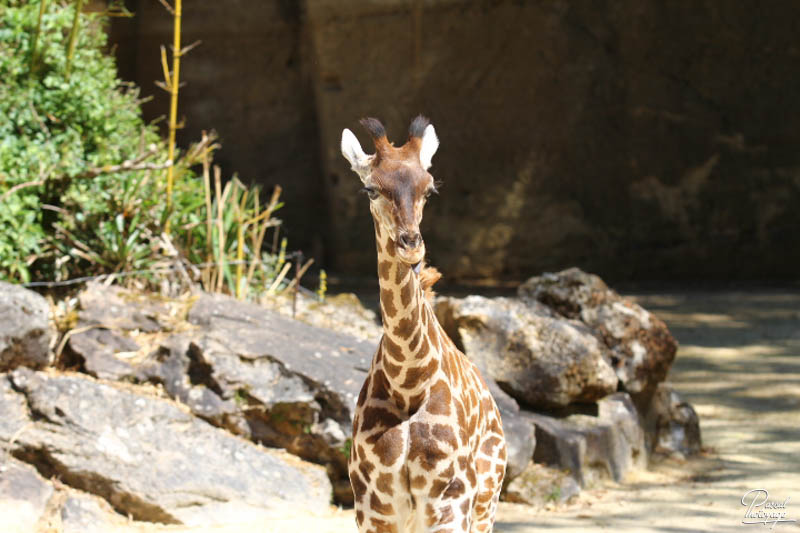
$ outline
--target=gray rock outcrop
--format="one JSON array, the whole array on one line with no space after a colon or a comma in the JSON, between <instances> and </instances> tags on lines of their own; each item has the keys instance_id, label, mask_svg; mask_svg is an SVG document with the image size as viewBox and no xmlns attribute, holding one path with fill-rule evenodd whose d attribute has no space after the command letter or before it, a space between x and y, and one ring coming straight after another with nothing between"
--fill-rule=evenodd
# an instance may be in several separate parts
<instances>
[{"instance_id":1,"label":"gray rock outcrop","mask_svg":"<svg viewBox=\"0 0 800 533\"><path fill-rule=\"evenodd\" d=\"M76 364L95 377L161 385L169 396L188 406L195 415L213 424L258 443L284 449L302 458L325 466L333 483L337 503L352 502L346 463L355 402L376 348L375 343L300 322L261 306L221 295L201 294L183 309L188 320L175 327L169 318L177 313L164 303L115 287L107 299L102 297L104 287L93 285L81 294L80 329L68 340L69 353ZM133 351L148 351L148 341L153 347L145 356L128 357ZM113 307L106 319L102 308L109 305Z\"/></svg>"},{"instance_id":2,"label":"gray rock outcrop","mask_svg":"<svg viewBox=\"0 0 800 533\"><path fill-rule=\"evenodd\" d=\"M0 282L0 372L11 370L20 366L35 368L42 368L52 363L53 356L50 350L50 343L54 333L49 323L50 309L47 300L38 294L22 287L4 282Z\"/></svg>"},{"instance_id":3,"label":"gray rock outcrop","mask_svg":"<svg viewBox=\"0 0 800 533\"><path fill-rule=\"evenodd\" d=\"M575 267L563 271L530 278L518 288L519 297L532 305L543 304L559 316L568 319L581 321L599 336L608 348L610 355L610 362L625 390L630 393L640 407L648 402L657 385L665 379L677 351L677 343L662 320L630 300L623 298L604 283L598 276L586 273Z\"/></svg>"},{"instance_id":4,"label":"gray rock outcrop","mask_svg":"<svg viewBox=\"0 0 800 533\"><path fill-rule=\"evenodd\" d=\"M457 345L507 392L527 407L544 409L565 406L577 402L592 402L616 391L618 378L610 365L606 346L582 323L556 316L541 304L527 304L512 298L486 298L479 296L470 296L464 299L438 298L435 310L440 322Z\"/></svg>"},{"instance_id":5,"label":"gray rock outcrop","mask_svg":"<svg viewBox=\"0 0 800 533\"><path fill-rule=\"evenodd\" d=\"M631 469L646 467L647 457L644 434L639 421L639 416L628 394L616 393L597 402L597 412L592 414L573 414L564 418L558 418L536 413L525 413L536 426L537 445L533 457L534 461L568 471L584 488L600 479L612 479L620 482Z\"/></svg>"},{"instance_id":6,"label":"gray rock outcrop","mask_svg":"<svg viewBox=\"0 0 800 533\"><path fill-rule=\"evenodd\" d=\"M77 374L53 375L21 368L0 377L0 439L14 456L32 464L45 476L57 475L66 485L104 497L118 512L146 521L205 525L225 523L240 513L274 509L311 508L326 506L330 500L331 486L323 468L299 460L286 452L260 447L207 424L170 401L152 396L123 385L99 381Z\"/></svg>"}]
</instances>

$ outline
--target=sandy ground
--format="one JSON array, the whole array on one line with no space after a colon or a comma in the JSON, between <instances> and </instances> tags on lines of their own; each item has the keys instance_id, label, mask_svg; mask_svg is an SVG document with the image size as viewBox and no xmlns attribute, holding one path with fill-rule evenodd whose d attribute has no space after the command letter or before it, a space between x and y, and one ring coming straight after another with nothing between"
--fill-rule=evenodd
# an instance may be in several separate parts
<instances>
[{"instance_id":1,"label":"sandy ground","mask_svg":"<svg viewBox=\"0 0 800 533\"><path fill-rule=\"evenodd\" d=\"M495 531L520 533L533 531L572 532L580 531L693 532L761 531L770 528L764 524L744 525L746 508L740 500L751 489L767 489L770 501L786 502L786 517L798 521L775 524L774 530L798 531L800 527L800 294L775 292L719 293L694 292L635 296L639 302L662 317L682 344L669 378L678 390L699 412L705 453L687 463L665 462L653 466L651 471L631 475L624 484L606 486L583 492L575 503L556 509L531 513L508 505L502 508Z\"/></svg>"},{"instance_id":2,"label":"sandy ground","mask_svg":"<svg viewBox=\"0 0 800 533\"><path fill-rule=\"evenodd\" d=\"M513 504L501 504L495 531L503 533L624 531L637 532L762 531L773 526L761 524L744 525L746 507L741 504L744 494L754 488L769 491L769 500L785 504L786 518L798 521L775 524L774 530L800 531L800 294L774 291L730 292L685 292L632 295L646 308L660 314L682 345L669 379L699 413L705 450L701 456L686 462L665 461L652 465L650 471L633 473L622 484L609 483L586 490L567 505L536 510ZM222 528L145 527L132 524L122 531L195 532L355 533L353 511L342 510L320 510L316 516L282 518Z\"/></svg>"}]
</instances>

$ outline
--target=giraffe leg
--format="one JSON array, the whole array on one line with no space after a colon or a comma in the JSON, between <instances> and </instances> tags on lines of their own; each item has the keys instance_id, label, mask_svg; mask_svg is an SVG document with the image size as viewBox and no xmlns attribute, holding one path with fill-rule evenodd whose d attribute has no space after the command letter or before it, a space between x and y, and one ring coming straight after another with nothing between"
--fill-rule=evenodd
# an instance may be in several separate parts
<instances>
[{"instance_id":1,"label":"giraffe leg","mask_svg":"<svg viewBox=\"0 0 800 533\"><path fill-rule=\"evenodd\" d=\"M487 533L492 531L500 493L505 473L507 451L504 440L497 440L495 436L489 434L483 442L498 442L500 446L481 446L476 465L478 473L479 487L473 511L473 522L470 532L475 533ZM490 451L489 456L484 452Z\"/></svg>"},{"instance_id":2,"label":"giraffe leg","mask_svg":"<svg viewBox=\"0 0 800 533\"><path fill-rule=\"evenodd\" d=\"M419 527L417 531L428 533L469 533L472 519L470 506L471 498L467 497L461 502L451 499L428 502L425 506L425 511L422 515L424 524Z\"/></svg>"}]
</instances>

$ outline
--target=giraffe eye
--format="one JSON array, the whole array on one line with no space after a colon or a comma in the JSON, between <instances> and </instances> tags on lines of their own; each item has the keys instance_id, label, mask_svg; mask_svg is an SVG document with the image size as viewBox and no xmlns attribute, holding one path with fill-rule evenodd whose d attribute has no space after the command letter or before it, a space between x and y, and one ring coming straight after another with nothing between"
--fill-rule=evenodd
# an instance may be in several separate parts
<instances>
[{"instance_id":1,"label":"giraffe eye","mask_svg":"<svg viewBox=\"0 0 800 533\"><path fill-rule=\"evenodd\" d=\"M376 200L380 195L380 193L374 188L370 187L366 187L361 190L367 194L370 200Z\"/></svg>"}]
</instances>

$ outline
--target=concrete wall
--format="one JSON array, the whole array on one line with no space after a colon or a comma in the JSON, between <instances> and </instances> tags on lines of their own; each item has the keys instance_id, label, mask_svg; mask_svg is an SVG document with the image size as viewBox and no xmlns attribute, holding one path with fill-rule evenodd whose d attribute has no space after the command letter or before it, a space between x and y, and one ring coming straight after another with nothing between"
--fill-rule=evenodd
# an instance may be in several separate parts
<instances>
[{"instance_id":1,"label":"concrete wall","mask_svg":"<svg viewBox=\"0 0 800 533\"><path fill-rule=\"evenodd\" d=\"M800 203L800 52L795 29L800 26L800 5L788 2L757 2L624 0L611 2L407 0L308 0L304 2L223 0L186 6L184 25L187 42L200 37L205 43L186 58L182 112L190 119L181 139L196 138L199 128L218 128L224 144L220 159L228 171L286 188L284 215L292 245L302 247L341 273L373 275L375 263L370 216L357 179L338 152L340 129L350 127L369 146L356 121L367 114L385 120L390 138L402 143L410 119L420 111L432 118L442 143L431 172L444 183L441 196L430 201L422 227L431 260L450 280L486 278L516 279L574 264L613 279L798 279L800 219L794 206ZM135 30L118 42L124 73L132 60L121 50L136 45L134 79L147 88L159 74L158 43L170 41L171 21L156 1L141 0ZM164 113L165 101L151 104Z\"/></svg>"}]
</instances>

